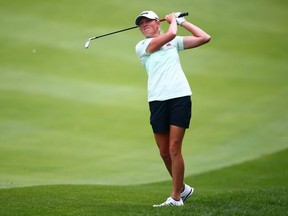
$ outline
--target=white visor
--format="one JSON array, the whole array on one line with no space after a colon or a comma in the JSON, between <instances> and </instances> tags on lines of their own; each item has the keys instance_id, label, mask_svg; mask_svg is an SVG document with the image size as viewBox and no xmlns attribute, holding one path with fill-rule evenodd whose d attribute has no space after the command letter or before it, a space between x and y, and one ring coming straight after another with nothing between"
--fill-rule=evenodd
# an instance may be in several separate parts
<instances>
[{"instance_id":1,"label":"white visor","mask_svg":"<svg viewBox=\"0 0 288 216\"><path fill-rule=\"evenodd\" d=\"M142 17L145 17L149 19L155 20L159 20L159 18L157 14L155 12L151 11L143 11L143 13L142 11L136 19L135 22L136 26L137 24L138 26Z\"/></svg>"}]
</instances>

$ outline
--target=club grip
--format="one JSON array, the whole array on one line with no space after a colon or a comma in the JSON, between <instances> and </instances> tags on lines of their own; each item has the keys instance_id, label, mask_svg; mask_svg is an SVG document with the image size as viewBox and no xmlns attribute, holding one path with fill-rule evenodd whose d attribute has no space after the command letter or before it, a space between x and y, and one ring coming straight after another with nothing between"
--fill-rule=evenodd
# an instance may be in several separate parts
<instances>
[{"instance_id":1,"label":"club grip","mask_svg":"<svg viewBox=\"0 0 288 216\"><path fill-rule=\"evenodd\" d=\"M183 12L185 13L181 13L178 17L178 18L186 16L190 15L189 14L188 12Z\"/></svg>"}]
</instances>

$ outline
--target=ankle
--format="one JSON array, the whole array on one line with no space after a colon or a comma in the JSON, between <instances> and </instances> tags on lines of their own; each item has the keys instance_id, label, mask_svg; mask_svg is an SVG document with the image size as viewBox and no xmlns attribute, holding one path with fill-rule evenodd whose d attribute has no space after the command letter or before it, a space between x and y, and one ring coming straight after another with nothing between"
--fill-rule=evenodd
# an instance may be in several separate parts
<instances>
[{"instance_id":1,"label":"ankle","mask_svg":"<svg viewBox=\"0 0 288 216\"><path fill-rule=\"evenodd\" d=\"M184 183L182 189L181 193L183 193L185 189L185 185Z\"/></svg>"}]
</instances>

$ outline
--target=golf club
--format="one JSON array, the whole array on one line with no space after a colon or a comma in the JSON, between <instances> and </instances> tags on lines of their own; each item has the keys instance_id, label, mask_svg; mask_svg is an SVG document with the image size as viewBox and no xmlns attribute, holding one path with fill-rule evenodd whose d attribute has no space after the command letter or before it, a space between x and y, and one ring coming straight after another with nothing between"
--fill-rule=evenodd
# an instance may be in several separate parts
<instances>
[{"instance_id":1,"label":"golf club","mask_svg":"<svg viewBox=\"0 0 288 216\"><path fill-rule=\"evenodd\" d=\"M126 31L140 27L137 25L132 27L131 27L120 30L105 34L89 38L86 42L85 45L86 50L89 46L92 39L93 40L103 37L114 34L119 33L125 31ZM186 13L181 13L178 17L178 18L190 15L187 13L189 12L184 12ZM160 22L165 21L165 18L159 20Z\"/></svg>"}]
</instances>

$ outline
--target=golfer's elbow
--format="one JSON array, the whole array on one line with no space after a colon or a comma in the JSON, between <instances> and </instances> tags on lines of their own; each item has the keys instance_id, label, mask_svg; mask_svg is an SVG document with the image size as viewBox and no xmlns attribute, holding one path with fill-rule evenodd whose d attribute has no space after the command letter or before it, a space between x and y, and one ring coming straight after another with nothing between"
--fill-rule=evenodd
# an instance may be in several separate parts
<instances>
[{"instance_id":1,"label":"golfer's elbow","mask_svg":"<svg viewBox=\"0 0 288 216\"><path fill-rule=\"evenodd\" d=\"M202 40L203 44L207 43L211 40L211 36L208 34L206 34L202 36Z\"/></svg>"}]
</instances>

